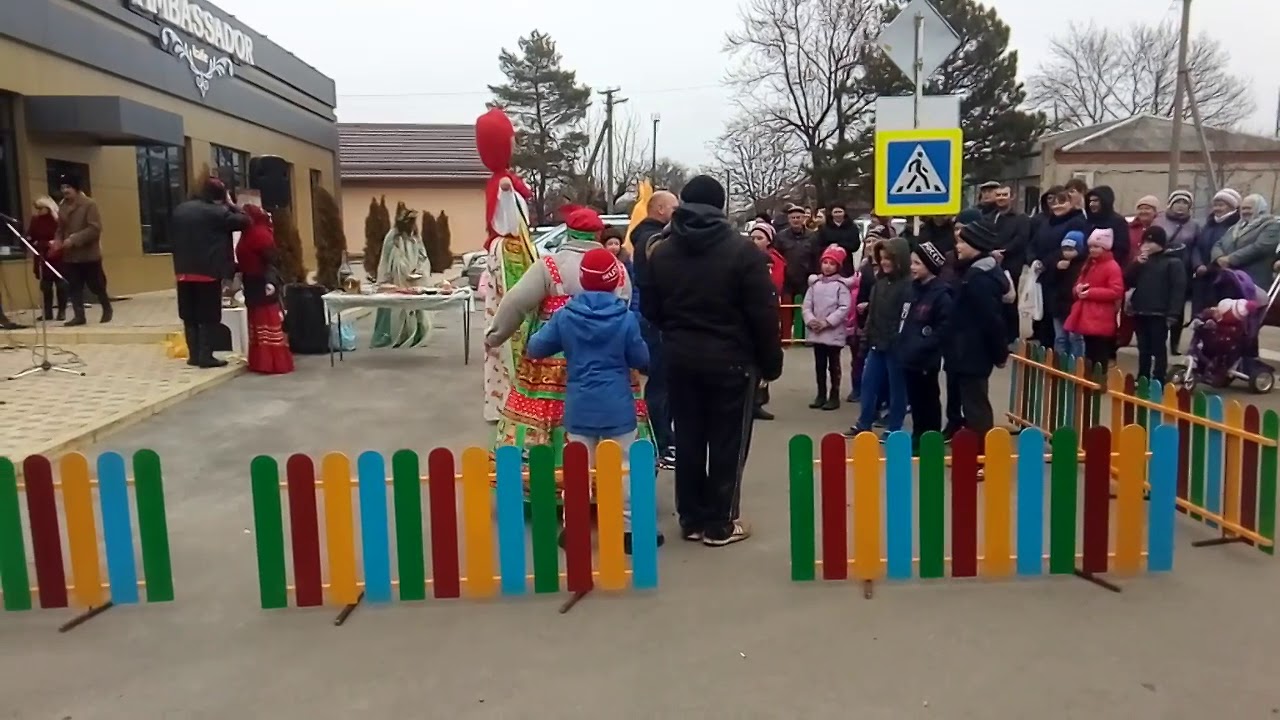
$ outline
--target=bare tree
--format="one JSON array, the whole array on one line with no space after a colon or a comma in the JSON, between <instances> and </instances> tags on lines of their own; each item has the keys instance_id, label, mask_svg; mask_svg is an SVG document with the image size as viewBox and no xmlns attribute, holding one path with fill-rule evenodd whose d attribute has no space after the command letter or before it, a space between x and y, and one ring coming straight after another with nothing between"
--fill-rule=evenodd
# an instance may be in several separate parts
<instances>
[{"instance_id":1,"label":"bare tree","mask_svg":"<svg viewBox=\"0 0 1280 720\"><path fill-rule=\"evenodd\" d=\"M794 133L758 120L750 114L742 113L733 119L711 147L714 162L712 173L724 180L733 210L765 211L771 201L786 195L805 178L802 164L804 150Z\"/></svg>"},{"instance_id":2,"label":"bare tree","mask_svg":"<svg viewBox=\"0 0 1280 720\"><path fill-rule=\"evenodd\" d=\"M831 145L840 145L852 119L865 117L875 98L852 91L862 71L863 56L879 26L876 0L749 0L741 10L741 28L726 37L726 48L732 59L727 81L737 92L738 105L794 140L804 154L821 201L831 192L836 179L824 177L824 170L840 161L831 151Z\"/></svg>"},{"instance_id":3,"label":"bare tree","mask_svg":"<svg viewBox=\"0 0 1280 720\"><path fill-rule=\"evenodd\" d=\"M1172 117L1177 78L1178 26L1171 21L1155 25L1139 24L1118 31L1093 24L1071 26L1065 35L1051 39L1048 59L1035 70L1028 82L1030 104L1047 115L1052 130L1071 129L1143 114ZM1256 110L1248 81L1228 73L1229 55L1218 41L1201 33L1188 47L1188 75L1205 124L1221 127L1235 127ZM1192 119L1189 104L1184 119Z\"/></svg>"},{"instance_id":4,"label":"bare tree","mask_svg":"<svg viewBox=\"0 0 1280 720\"><path fill-rule=\"evenodd\" d=\"M615 203L634 187L639 178L648 174L650 163L650 144L641 138L641 122L634 113L615 108L613 133L614 151L614 188L606 188L608 174L607 155L602 134L606 118L602 109L589 117L587 131L593 147L598 140L601 145L592 158L591 150L578 157L572 168L572 179L561 188L561 194L569 201L603 207L607 204L607 194L611 192Z\"/></svg>"}]
</instances>

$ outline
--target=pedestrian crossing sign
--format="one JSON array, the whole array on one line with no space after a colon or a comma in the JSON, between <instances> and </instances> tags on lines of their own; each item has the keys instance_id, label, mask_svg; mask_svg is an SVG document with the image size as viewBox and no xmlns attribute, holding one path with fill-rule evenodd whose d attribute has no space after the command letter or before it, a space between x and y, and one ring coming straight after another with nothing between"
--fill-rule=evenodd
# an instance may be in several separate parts
<instances>
[{"instance_id":1,"label":"pedestrian crossing sign","mask_svg":"<svg viewBox=\"0 0 1280 720\"><path fill-rule=\"evenodd\" d=\"M877 131L875 139L876 167L876 186L875 209L877 214L892 217L919 215L953 215L959 213L961 205L963 134L960 128L941 129Z\"/></svg>"}]
</instances>

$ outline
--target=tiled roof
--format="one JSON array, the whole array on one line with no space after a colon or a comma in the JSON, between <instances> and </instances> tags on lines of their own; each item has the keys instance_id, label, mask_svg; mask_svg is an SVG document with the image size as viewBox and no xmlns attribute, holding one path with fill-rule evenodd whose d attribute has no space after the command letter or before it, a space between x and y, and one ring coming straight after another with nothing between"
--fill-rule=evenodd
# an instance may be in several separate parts
<instances>
[{"instance_id":1,"label":"tiled roof","mask_svg":"<svg viewBox=\"0 0 1280 720\"><path fill-rule=\"evenodd\" d=\"M459 124L413 124L339 123L340 150L339 155L342 180L373 180L486 181L490 174L480 161L475 144L474 126Z\"/></svg>"}]
</instances>

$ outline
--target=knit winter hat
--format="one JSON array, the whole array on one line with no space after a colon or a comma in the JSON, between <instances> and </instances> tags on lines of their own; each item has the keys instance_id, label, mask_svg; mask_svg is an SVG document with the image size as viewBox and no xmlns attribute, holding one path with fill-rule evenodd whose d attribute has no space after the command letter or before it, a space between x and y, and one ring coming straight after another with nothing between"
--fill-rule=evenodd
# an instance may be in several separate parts
<instances>
[{"instance_id":1,"label":"knit winter hat","mask_svg":"<svg viewBox=\"0 0 1280 720\"><path fill-rule=\"evenodd\" d=\"M965 225L978 222L982 219L982 211L976 208L969 208L960 212L956 218L956 223L960 225Z\"/></svg>"},{"instance_id":2,"label":"knit winter hat","mask_svg":"<svg viewBox=\"0 0 1280 720\"><path fill-rule=\"evenodd\" d=\"M1238 319L1243 319L1247 317L1251 311L1257 306L1257 302L1252 302L1245 299L1222 299L1217 306L1217 310L1224 316L1228 316Z\"/></svg>"},{"instance_id":3,"label":"knit winter hat","mask_svg":"<svg viewBox=\"0 0 1280 720\"><path fill-rule=\"evenodd\" d=\"M1190 191L1183 189L1179 189L1171 193L1168 199L1168 205L1171 206L1178 201L1183 201L1190 207L1194 206L1194 199L1192 194Z\"/></svg>"},{"instance_id":4,"label":"knit winter hat","mask_svg":"<svg viewBox=\"0 0 1280 720\"><path fill-rule=\"evenodd\" d=\"M1079 250L1085 242L1085 236L1083 232L1077 230L1073 230L1066 233L1061 243L1061 247Z\"/></svg>"},{"instance_id":5,"label":"knit winter hat","mask_svg":"<svg viewBox=\"0 0 1280 720\"><path fill-rule=\"evenodd\" d=\"M847 256L847 252L837 244L831 244L823 251L820 258L820 262L832 261L838 267L843 264Z\"/></svg>"},{"instance_id":6,"label":"knit winter hat","mask_svg":"<svg viewBox=\"0 0 1280 720\"><path fill-rule=\"evenodd\" d=\"M589 250L583 255L580 267L580 281L582 288L586 291L612 292L620 286L622 279L622 270L621 265L610 251L601 247Z\"/></svg>"},{"instance_id":7,"label":"knit winter hat","mask_svg":"<svg viewBox=\"0 0 1280 720\"><path fill-rule=\"evenodd\" d=\"M1139 209L1144 206L1147 206L1158 212L1161 207L1158 198L1153 195L1146 195L1139 199L1135 205L1135 209Z\"/></svg>"},{"instance_id":8,"label":"knit winter hat","mask_svg":"<svg viewBox=\"0 0 1280 720\"><path fill-rule=\"evenodd\" d=\"M938 275L945 263L945 257L937 248L933 243L927 241L918 244L913 248L913 252L920 260L923 265L929 270L932 275Z\"/></svg>"},{"instance_id":9,"label":"knit winter hat","mask_svg":"<svg viewBox=\"0 0 1280 720\"><path fill-rule=\"evenodd\" d=\"M982 253L989 253L995 250L1000 243L995 225L988 220L980 219L980 220L963 225L959 237L967 244Z\"/></svg>"},{"instance_id":10,"label":"knit winter hat","mask_svg":"<svg viewBox=\"0 0 1280 720\"><path fill-rule=\"evenodd\" d=\"M1165 230L1157 225L1152 225L1144 230L1141 239L1141 243L1151 243L1157 245L1162 248L1167 245L1168 238Z\"/></svg>"},{"instance_id":11,"label":"knit winter hat","mask_svg":"<svg viewBox=\"0 0 1280 720\"><path fill-rule=\"evenodd\" d=\"M1234 210L1239 208L1242 200L1241 194L1235 190L1230 188L1225 188L1217 193L1212 200L1217 201L1221 201L1225 203Z\"/></svg>"},{"instance_id":12,"label":"knit winter hat","mask_svg":"<svg viewBox=\"0 0 1280 720\"><path fill-rule=\"evenodd\" d=\"M726 206L726 191L719 181L709 175L698 175L691 179L681 191L680 198L682 202L702 204L722 209Z\"/></svg>"},{"instance_id":13,"label":"knit winter hat","mask_svg":"<svg viewBox=\"0 0 1280 720\"><path fill-rule=\"evenodd\" d=\"M748 229L748 234L757 230L758 230L764 233L770 245L774 242L776 231L772 223L764 221L755 221Z\"/></svg>"},{"instance_id":14,"label":"knit winter hat","mask_svg":"<svg viewBox=\"0 0 1280 720\"><path fill-rule=\"evenodd\" d=\"M569 239L578 240L597 240L600 234L605 228L604 223L596 211L586 207L571 205L561 208Z\"/></svg>"},{"instance_id":15,"label":"knit winter hat","mask_svg":"<svg viewBox=\"0 0 1280 720\"><path fill-rule=\"evenodd\" d=\"M1112 230L1107 228L1099 228L1094 230L1089 236L1087 243L1088 247L1098 247L1106 251L1111 251L1114 243L1114 234Z\"/></svg>"}]
</instances>

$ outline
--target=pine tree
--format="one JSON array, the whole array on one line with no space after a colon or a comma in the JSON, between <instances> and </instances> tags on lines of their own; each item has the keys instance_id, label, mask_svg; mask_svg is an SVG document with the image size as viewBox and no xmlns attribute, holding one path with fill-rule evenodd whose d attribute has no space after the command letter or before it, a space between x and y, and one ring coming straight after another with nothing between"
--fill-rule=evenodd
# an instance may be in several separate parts
<instances>
[{"instance_id":1,"label":"pine tree","mask_svg":"<svg viewBox=\"0 0 1280 720\"><path fill-rule=\"evenodd\" d=\"M302 257L302 240L290 210L286 208L280 208L272 213L280 274L284 284L300 283L305 280L306 270Z\"/></svg>"},{"instance_id":2,"label":"pine tree","mask_svg":"<svg viewBox=\"0 0 1280 720\"><path fill-rule=\"evenodd\" d=\"M342 225L340 210L333 196L324 187L316 187L313 193L313 212L315 223L314 239L317 267L317 283L331 289L337 289L339 285L338 277L346 247L346 240Z\"/></svg>"},{"instance_id":3,"label":"pine tree","mask_svg":"<svg viewBox=\"0 0 1280 720\"><path fill-rule=\"evenodd\" d=\"M378 235L380 225L379 206L377 197L372 197L370 207L364 225L365 243L363 251L363 264L367 274L372 274L376 269L376 259L380 252L380 246L384 235ZM374 263L372 268L370 262Z\"/></svg>"},{"instance_id":4,"label":"pine tree","mask_svg":"<svg viewBox=\"0 0 1280 720\"><path fill-rule=\"evenodd\" d=\"M451 248L451 231L449 225L449 219L446 213L442 210L437 218L437 245L439 256L439 272L445 272L453 265L453 256ZM433 271L437 262L433 261Z\"/></svg>"},{"instance_id":5,"label":"pine tree","mask_svg":"<svg viewBox=\"0 0 1280 720\"><path fill-rule=\"evenodd\" d=\"M925 95L961 94L961 125L964 132L964 174L967 180L987 180L1030 151L1046 126L1042 113L1021 111L1026 98L1024 86L1017 78L1018 53L1009 49L1010 30L993 9L986 9L978 0L934 0L935 7L962 39L962 44L924 86ZM901 96L913 94L912 82L880 51L867 52L866 69L856 84L856 90L880 96ZM868 201L873 195L873 182L892 182L892 178L874 178L873 128L868 127L850 142L857 160L851 171ZM892 21L906 4L908 0L884 0L884 23Z\"/></svg>"},{"instance_id":6,"label":"pine tree","mask_svg":"<svg viewBox=\"0 0 1280 720\"><path fill-rule=\"evenodd\" d=\"M510 114L517 131L518 141L513 163L530 183L534 196L531 209L536 217L545 217L548 190L555 182L569 180L574 163L586 150L590 139L584 130L586 114L591 102L591 88L576 83L576 71L561 69L561 56L550 36L536 30L518 41L519 54L503 48L499 56L499 65L507 80L504 85L488 86L494 94L493 104Z\"/></svg>"}]
</instances>

